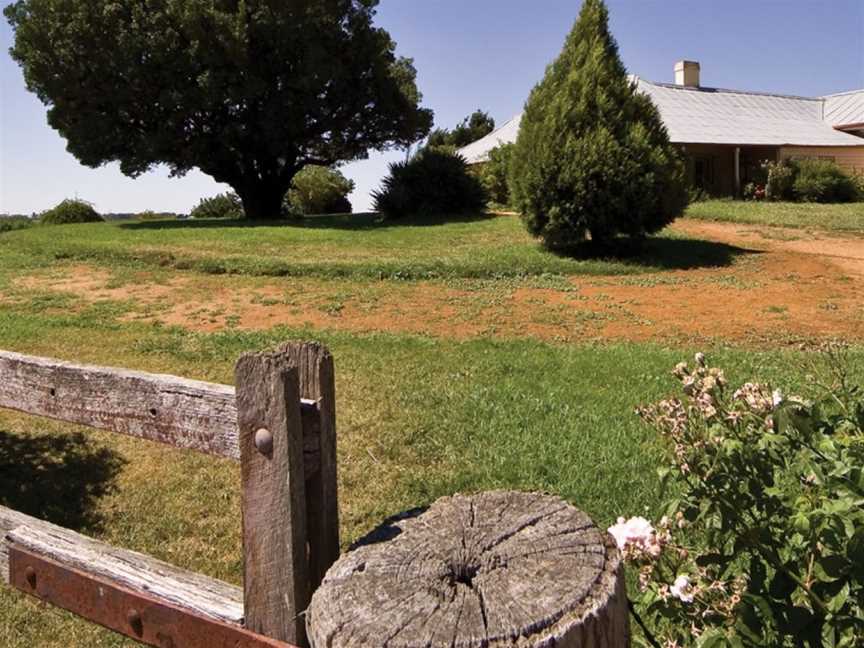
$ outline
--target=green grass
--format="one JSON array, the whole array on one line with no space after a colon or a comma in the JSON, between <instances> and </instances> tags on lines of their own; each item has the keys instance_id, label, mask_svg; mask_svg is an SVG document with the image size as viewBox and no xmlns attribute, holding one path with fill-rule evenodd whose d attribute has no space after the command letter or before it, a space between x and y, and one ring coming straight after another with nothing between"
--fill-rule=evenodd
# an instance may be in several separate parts
<instances>
[{"instance_id":1,"label":"green grass","mask_svg":"<svg viewBox=\"0 0 864 648\"><path fill-rule=\"evenodd\" d=\"M373 215L318 217L291 224L257 224L244 221L173 221L91 224L34 228L0 235L0 256L9 253L27 254L48 263L58 258L105 265L132 264L219 274L226 273L271 276L312 276L334 278L492 278L551 274L564 275L634 274L654 271L729 264L738 251L727 245L687 239L668 232L650 241L641 256L626 259L570 258L548 252L528 235L518 217L477 217L442 223L416 220L382 223Z\"/></svg>"},{"instance_id":2,"label":"green grass","mask_svg":"<svg viewBox=\"0 0 864 648\"><path fill-rule=\"evenodd\" d=\"M286 339L317 337L335 354L337 371L341 524L346 545L393 513L430 502L442 495L495 488L541 490L557 493L589 512L600 525L607 525L620 514L658 513L658 484L654 471L661 461L661 441L634 416L633 407L675 391L669 368L696 349L669 349L654 345L564 346L525 340L457 342L405 335L365 335L280 329L257 333L231 331L209 334L117 321L123 307L106 304L80 312L48 313L43 297L0 310L0 347L35 354L170 373L217 382L230 382L235 359L244 351L267 348ZM0 411L0 503L237 584L241 576L238 470L234 464L132 439ZM33 646L132 646L111 634L5 589L0 590L0 645L18 648ZM727 369L733 382L755 377L772 380L789 392L809 393L800 351L758 352L717 348L711 360Z\"/></svg>"},{"instance_id":3,"label":"green grass","mask_svg":"<svg viewBox=\"0 0 864 648\"><path fill-rule=\"evenodd\" d=\"M688 218L711 221L799 228L812 228L832 231L864 233L864 203L834 204L797 203L779 202L775 203L722 200L713 200L691 204L686 214Z\"/></svg>"},{"instance_id":4,"label":"green grass","mask_svg":"<svg viewBox=\"0 0 864 648\"><path fill-rule=\"evenodd\" d=\"M0 349L168 373L217 382L230 382L237 357L243 352L271 347L287 339L320 339L335 354L337 371L341 524L345 545L394 513L431 502L442 495L495 488L542 490L559 494L590 513L602 527L623 514L655 514L659 503L655 470L662 459L662 442L633 415L633 407L671 393L676 387L668 369L697 350L646 344L560 345L528 340L479 339L463 342L408 335L365 335L279 328L261 332L224 331L208 334L124 320L136 305L107 299L91 301L57 291L24 289L15 279L39 270L56 277L69 273L69 260L108 268L112 286L139 281L140 268L152 282L167 280L179 270L248 275L301 275L334 278L332 294L319 307L333 316L342 313L347 298L373 284L387 291L400 284L368 279L440 277L469 292L488 287L512 289L515 283L573 291L566 274L634 274L628 281L678 281L673 274L645 278L645 271L731 264L740 251L733 247L664 234L639 258L626 260L570 259L545 252L525 232L518 218L477 218L438 225L416 220L389 226L365 215L313 219L298 225L261 225L226 221L110 223L33 228L0 233ZM0 504L237 584L241 577L238 467L231 463L128 438L0 411ZM0 647L135 646L95 626L0 587ZM803 352L779 349L758 351L717 347L711 351L712 361L726 368L733 382L757 377L774 381L788 392L809 393ZM703 203L690 209L725 207L726 203ZM252 287L261 280L237 278Z\"/></svg>"}]
</instances>

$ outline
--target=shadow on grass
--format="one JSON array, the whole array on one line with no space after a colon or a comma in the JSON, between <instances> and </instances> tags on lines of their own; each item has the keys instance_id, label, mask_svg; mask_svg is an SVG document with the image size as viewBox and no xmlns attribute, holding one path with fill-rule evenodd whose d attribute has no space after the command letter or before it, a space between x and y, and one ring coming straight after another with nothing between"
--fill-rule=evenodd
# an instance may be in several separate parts
<instances>
[{"instance_id":1,"label":"shadow on grass","mask_svg":"<svg viewBox=\"0 0 864 648\"><path fill-rule=\"evenodd\" d=\"M461 223L479 222L497 218L496 214L489 213L475 214L459 214L443 217L412 217L394 220L385 220L377 213L360 213L354 214L310 216L295 220L256 221L243 219L235 220L208 219L194 220L143 221L122 223L118 225L121 229L140 230L216 229L270 227L280 227L298 229L336 229L354 231L367 231L406 227L427 227Z\"/></svg>"},{"instance_id":2,"label":"shadow on grass","mask_svg":"<svg viewBox=\"0 0 864 648\"><path fill-rule=\"evenodd\" d=\"M632 265L644 266L666 270L687 270L703 268L717 268L730 266L738 256L757 254L761 252L722 243L696 239L657 237L647 239L639 245L629 245L625 242L622 247L614 248L593 244L589 241L566 249L553 251L558 257L580 260L600 260L622 262Z\"/></svg>"},{"instance_id":3,"label":"shadow on grass","mask_svg":"<svg viewBox=\"0 0 864 648\"><path fill-rule=\"evenodd\" d=\"M114 488L114 480L125 462L120 456L106 448L97 447L81 433L61 435L19 435L0 429L0 504L13 510L75 530L86 530L91 533L99 531L102 523L101 515L94 510L97 500Z\"/></svg>"}]
</instances>

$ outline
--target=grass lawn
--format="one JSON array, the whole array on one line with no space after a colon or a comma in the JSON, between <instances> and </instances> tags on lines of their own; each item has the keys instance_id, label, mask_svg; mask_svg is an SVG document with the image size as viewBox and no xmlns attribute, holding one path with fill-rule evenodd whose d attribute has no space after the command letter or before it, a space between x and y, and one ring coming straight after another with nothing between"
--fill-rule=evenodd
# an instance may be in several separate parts
<instances>
[{"instance_id":1,"label":"grass lawn","mask_svg":"<svg viewBox=\"0 0 864 648\"><path fill-rule=\"evenodd\" d=\"M701 220L799 228L811 228L835 231L864 233L864 202L844 204L829 204L770 202L753 202L722 200L712 200L692 204L688 209L686 217Z\"/></svg>"},{"instance_id":2,"label":"grass lawn","mask_svg":"<svg viewBox=\"0 0 864 648\"><path fill-rule=\"evenodd\" d=\"M545 251L525 230L517 216L488 216L438 223L416 220L396 224L380 223L376 215L363 214L350 216L317 217L290 224L256 224L243 221L153 221L38 227L0 234L0 256L17 252L45 260L66 259L107 264L132 263L217 274L232 273L249 275L411 279L534 276L545 274L635 274L665 269L727 264L737 250L720 244L687 239L669 231L650 241L641 257L624 260L572 259Z\"/></svg>"},{"instance_id":3,"label":"grass lawn","mask_svg":"<svg viewBox=\"0 0 864 648\"><path fill-rule=\"evenodd\" d=\"M15 281L37 269L61 277L74 259L133 281L142 265L151 281L233 272L232 286L254 288L262 279L242 275L309 275L326 277L332 289L356 290L361 279L480 278L508 294L515 275L623 273L729 264L739 251L731 246L665 235L653 243L645 257L629 261L571 260L546 253L526 234L517 218L483 218L437 225L420 222L388 227L367 216L316 219L299 225L261 226L227 222L159 222L38 227L0 234L0 348L63 359L169 373L216 382L230 382L237 357L244 351L268 348L287 339L319 339L332 349L337 369L340 501L343 544L347 545L391 514L430 502L443 495L495 488L542 490L559 494L591 514L604 527L620 515L657 514L661 441L632 413L635 407L675 391L670 367L698 350L691 344L669 347L656 344L554 344L526 338L453 340L448 335L370 334L320 329L274 327L248 332L226 326L212 333L128 319L129 301L75 299L57 290L33 288ZM238 465L129 438L0 411L0 504L237 584L241 577ZM95 626L0 587L0 647L135 646ZM734 348L719 341L708 351L714 364L725 367L733 383L754 378L772 381L787 392L809 394L808 353L780 347ZM856 378L864 381L864 349L856 349ZM383 292L411 284L393 280L374 282ZM303 279L284 279L285 288L309 290ZM423 317L422 301L402 316ZM211 286L226 278L206 277Z\"/></svg>"},{"instance_id":4,"label":"grass lawn","mask_svg":"<svg viewBox=\"0 0 864 648\"><path fill-rule=\"evenodd\" d=\"M104 307L61 316L44 314L38 299L6 310L0 314L0 348L63 358L165 372L214 381L230 382L234 360L245 350L265 348L285 339L317 337L330 346L337 361L341 521L346 544L392 513L429 502L445 494L493 488L536 489L558 493L586 510L603 526L620 514L656 513L659 440L633 415L633 407L674 390L670 367L695 349L667 349L651 345L559 346L524 340L454 342L401 335L359 335L277 329L261 333L224 332L208 334L115 321ZM50 421L0 411L0 503L235 583L240 579L238 468L232 463L105 433L93 432ZM28 646L130 646L109 633L6 590L0 590L0 645L16 648ZM753 352L717 349L711 358L728 369L734 381L754 376L775 380L789 391L808 391L800 354L786 351Z\"/></svg>"}]
</instances>

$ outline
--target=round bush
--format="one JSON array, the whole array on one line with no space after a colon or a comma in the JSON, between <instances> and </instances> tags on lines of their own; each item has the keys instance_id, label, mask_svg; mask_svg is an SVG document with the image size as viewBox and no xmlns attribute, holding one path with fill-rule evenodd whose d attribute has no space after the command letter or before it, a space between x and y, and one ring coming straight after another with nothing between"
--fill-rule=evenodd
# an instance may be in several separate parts
<instances>
[{"instance_id":1,"label":"round bush","mask_svg":"<svg viewBox=\"0 0 864 648\"><path fill-rule=\"evenodd\" d=\"M104 220L96 211L91 204L83 200L71 199L66 199L53 208L42 213L39 218L40 223L48 225L54 225L84 223L103 222Z\"/></svg>"},{"instance_id":2,"label":"round bush","mask_svg":"<svg viewBox=\"0 0 864 648\"><path fill-rule=\"evenodd\" d=\"M235 194L230 192L207 198L201 199L198 205L191 211L190 216L196 219L239 219L244 217L244 212L240 198Z\"/></svg>"},{"instance_id":3,"label":"round bush","mask_svg":"<svg viewBox=\"0 0 864 648\"><path fill-rule=\"evenodd\" d=\"M567 248L581 243L589 234L593 241L608 243L621 234L638 239L660 230L682 214L688 202L684 166L679 151L671 144L659 113L647 95L640 93L628 78L608 26L608 12L602 0L585 0L579 17L558 59L547 69L546 76L532 92L525 109L509 175L514 206L521 212L528 230L551 248Z\"/></svg>"},{"instance_id":4,"label":"round bush","mask_svg":"<svg viewBox=\"0 0 864 648\"><path fill-rule=\"evenodd\" d=\"M390 174L384 180L380 189L372 193L375 209L388 219L419 215L447 216L472 212L483 212L487 202L486 192L478 178L469 171L464 158L453 153L428 147L409 160L390 164Z\"/></svg>"},{"instance_id":5,"label":"round bush","mask_svg":"<svg viewBox=\"0 0 864 648\"><path fill-rule=\"evenodd\" d=\"M792 188L793 193L797 199L804 202L837 203L854 202L858 197L858 189L854 180L843 172L833 161L816 159L804 159L793 163L796 173Z\"/></svg>"},{"instance_id":6,"label":"round bush","mask_svg":"<svg viewBox=\"0 0 864 648\"><path fill-rule=\"evenodd\" d=\"M284 206L288 215L329 214L351 213L353 208L347 196L354 190L355 185L353 181L345 177L340 171L323 166L307 165L293 179L291 188L286 196Z\"/></svg>"}]
</instances>

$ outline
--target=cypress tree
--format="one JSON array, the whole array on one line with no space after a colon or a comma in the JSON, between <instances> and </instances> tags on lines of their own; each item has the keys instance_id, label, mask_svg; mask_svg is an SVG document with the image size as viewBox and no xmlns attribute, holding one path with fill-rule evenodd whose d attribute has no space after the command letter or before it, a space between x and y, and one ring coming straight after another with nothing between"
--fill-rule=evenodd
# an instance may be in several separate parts
<instances>
[{"instance_id":1,"label":"cypress tree","mask_svg":"<svg viewBox=\"0 0 864 648\"><path fill-rule=\"evenodd\" d=\"M510 183L515 206L521 213L528 230L550 248L566 248L584 241L590 234L591 240L606 245L621 235L637 239L660 230L682 213L688 201L681 156L671 144L658 111L647 95L637 92L620 59L617 44L608 28L608 11L603 0L584 0L581 12L557 60L548 67L544 79L534 88L526 105L511 166Z\"/></svg>"}]
</instances>

